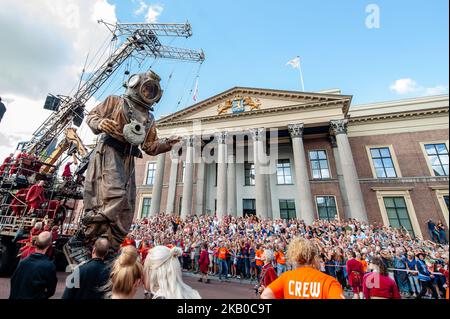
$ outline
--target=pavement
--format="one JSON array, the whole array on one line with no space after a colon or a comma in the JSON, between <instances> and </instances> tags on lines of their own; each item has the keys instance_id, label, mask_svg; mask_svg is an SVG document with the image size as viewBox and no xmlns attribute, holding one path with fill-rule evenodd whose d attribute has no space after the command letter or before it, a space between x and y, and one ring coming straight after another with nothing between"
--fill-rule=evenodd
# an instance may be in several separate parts
<instances>
[{"instance_id":1,"label":"pavement","mask_svg":"<svg viewBox=\"0 0 450 319\"><path fill-rule=\"evenodd\" d=\"M256 284L256 280L229 278L227 282L220 282L217 276L209 276L211 281L209 284L197 282L201 275L190 272L183 272L183 278L186 284L197 290L203 299L213 299L222 300L241 299L245 300L252 299L257 299L254 288ZM65 283L68 273L60 272L57 274L58 282L55 294L52 299L60 299L64 291ZM6 299L9 297L10 287L10 278L0 278L0 299ZM144 291L141 287L136 295L136 299L144 299ZM345 289L344 294L347 299L351 299L353 296L351 290ZM404 299L414 299L408 296Z\"/></svg>"},{"instance_id":2,"label":"pavement","mask_svg":"<svg viewBox=\"0 0 450 319\"><path fill-rule=\"evenodd\" d=\"M213 278L210 284L200 283L196 275L189 273L183 273L183 277L186 284L197 290L203 299L219 299L223 300L238 299L257 299L253 288L255 284L241 283L235 281L225 282L220 282ZM68 273L57 273L58 282L55 294L52 299L60 299L64 291L66 278ZM10 278L0 278L0 299L6 299L9 297L10 287ZM144 299L144 293L143 288L140 288L135 299Z\"/></svg>"}]
</instances>

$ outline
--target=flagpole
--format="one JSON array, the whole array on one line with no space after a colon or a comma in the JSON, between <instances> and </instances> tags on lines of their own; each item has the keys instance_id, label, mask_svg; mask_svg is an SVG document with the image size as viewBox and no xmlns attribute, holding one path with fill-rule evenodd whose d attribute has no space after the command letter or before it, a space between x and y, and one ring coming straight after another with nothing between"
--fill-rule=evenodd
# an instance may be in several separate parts
<instances>
[{"instance_id":1,"label":"flagpole","mask_svg":"<svg viewBox=\"0 0 450 319\"><path fill-rule=\"evenodd\" d=\"M299 60L299 69L301 81L302 91L305 92L304 82L303 78L303 74L301 64L301 60Z\"/></svg>"}]
</instances>

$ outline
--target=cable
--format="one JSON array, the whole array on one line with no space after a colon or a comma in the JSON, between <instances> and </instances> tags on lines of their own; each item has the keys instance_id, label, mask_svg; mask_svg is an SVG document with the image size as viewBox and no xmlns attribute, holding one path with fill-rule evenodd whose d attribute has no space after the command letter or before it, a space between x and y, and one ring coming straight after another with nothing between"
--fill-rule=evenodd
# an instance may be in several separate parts
<instances>
[{"instance_id":1,"label":"cable","mask_svg":"<svg viewBox=\"0 0 450 319\"><path fill-rule=\"evenodd\" d=\"M186 102L184 106L184 108L186 108L188 103L189 103L189 98L192 97L193 91L195 87L196 83L196 82L199 78L200 71L202 66L202 63L201 63L198 68L196 76L194 77L194 81L191 87L188 97L186 98Z\"/></svg>"},{"instance_id":2,"label":"cable","mask_svg":"<svg viewBox=\"0 0 450 319\"><path fill-rule=\"evenodd\" d=\"M191 73L193 73L193 71L194 67L193 66L191 72L189 72L185 80L185 82L183 86L182 94L177 104L176 111L178 111L182 102L184 98L187 86L188 81Z\"/></svg>"}]
</instances>

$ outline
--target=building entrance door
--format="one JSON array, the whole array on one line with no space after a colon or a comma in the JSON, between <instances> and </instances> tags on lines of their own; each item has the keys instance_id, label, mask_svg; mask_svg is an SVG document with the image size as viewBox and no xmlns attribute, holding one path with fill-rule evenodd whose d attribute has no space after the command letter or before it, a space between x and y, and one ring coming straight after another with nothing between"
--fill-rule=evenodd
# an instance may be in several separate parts
<instances>
[{"instance_id":1,"label":"building entrance door","mask_svg":"<svg viewBox=\"0 0 450 319\"><path fill-rule=\"evenodd\" d=\"M244 199L243 202L243 216L251 215L255 216L256 214L256 200L254 199Z\"/></svg>"}]
</instances>

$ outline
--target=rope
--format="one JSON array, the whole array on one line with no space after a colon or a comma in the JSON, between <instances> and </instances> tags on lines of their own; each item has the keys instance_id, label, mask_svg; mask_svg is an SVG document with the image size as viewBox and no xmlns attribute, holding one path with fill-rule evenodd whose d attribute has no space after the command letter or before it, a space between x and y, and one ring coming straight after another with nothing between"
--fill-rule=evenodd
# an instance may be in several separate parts
<instances>
[{"instance_id":1,"label":"rope","mask_svg":"<svg viewBox=\"0 0 450 319\"><path fill-rule=\"evenodd\" d=\"M176 111L178 111L179 110L185 95L186 90L190 75L193 73L194 67L194 65L191 70L191 72L189 72L186 78L184 83L181 97L178 102L177 104Z\"/></svg>"}]
</instances>

